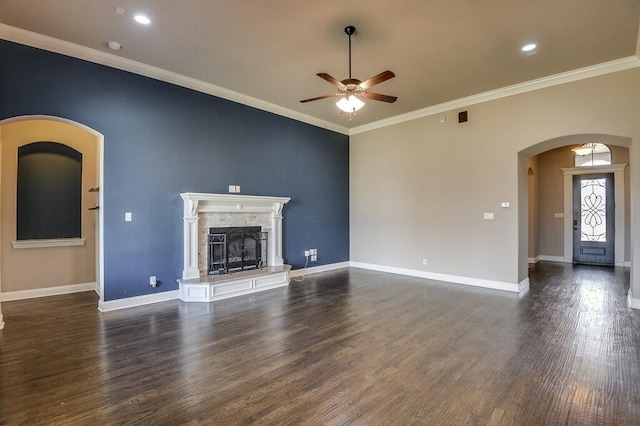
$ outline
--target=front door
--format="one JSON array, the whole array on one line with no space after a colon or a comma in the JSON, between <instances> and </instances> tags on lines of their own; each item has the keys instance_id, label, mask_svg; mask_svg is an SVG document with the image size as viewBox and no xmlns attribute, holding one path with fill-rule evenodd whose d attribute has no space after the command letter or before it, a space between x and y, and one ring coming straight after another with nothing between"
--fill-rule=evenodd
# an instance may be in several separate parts
<instances>
[{"instance_id":1,"label":"front door","mask_svg":"<svg viewBox=\"0 0 640 426\"><path fill-rule=\"evenodd\" d=\"M575 175L573 182L573 262L578 263L614 265L614 237L615 233L614 214L614 181L612 172L605 174Z\"/></svg>"}]
</instances>

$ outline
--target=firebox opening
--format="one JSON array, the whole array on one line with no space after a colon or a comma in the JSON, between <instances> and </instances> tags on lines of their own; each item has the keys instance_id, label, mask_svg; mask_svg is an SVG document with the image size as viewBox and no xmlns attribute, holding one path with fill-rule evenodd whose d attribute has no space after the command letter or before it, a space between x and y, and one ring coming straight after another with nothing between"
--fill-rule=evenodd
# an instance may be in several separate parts
<instances>
[{"instance_id":1,"label":"firebox opening","mask_svg":"<svg viewBox=\"0 0 640 426\"><path fill-rule=\"evenodd\" d=\"M210 228L208 238L208 275L225 274L236 271L261 268L264 266L263 260L266 256L263 257L263 244L266 248L266 232L262 232L261 226L251 226L249 227L238 227Z\"/></svg>"}]
</instances>

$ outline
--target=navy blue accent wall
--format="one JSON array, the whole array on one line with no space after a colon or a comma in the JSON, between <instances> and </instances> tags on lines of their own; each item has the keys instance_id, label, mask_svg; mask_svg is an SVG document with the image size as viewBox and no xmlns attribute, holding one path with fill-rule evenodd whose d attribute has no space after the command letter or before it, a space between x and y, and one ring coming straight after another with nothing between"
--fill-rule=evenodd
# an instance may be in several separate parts
<instances>
[{"instance_id":1,"label":"navy blue accent wall","mask_svg":"<svg viewBox=\"0 0 640 426\"><path fill-rule=\"evenodd\" d=\"M284 261L296 268L304 266L304 249L318 248L320 261L312 266L348 261L349 257L349 152L347 136L232 102L134 74L5 41L0 41L0 119L35 114L58 116L87 125L104 135L104 217L105 301L177 289L176 279L181 277L183 265L182 192L227 193L229 184L240 185L243 194L292 197L284 210ZM149 287L149 275L156 275L161 284L156 289ZM133 212L133 222L124 222L124 212Z\"/></svg>"}]
</instances>

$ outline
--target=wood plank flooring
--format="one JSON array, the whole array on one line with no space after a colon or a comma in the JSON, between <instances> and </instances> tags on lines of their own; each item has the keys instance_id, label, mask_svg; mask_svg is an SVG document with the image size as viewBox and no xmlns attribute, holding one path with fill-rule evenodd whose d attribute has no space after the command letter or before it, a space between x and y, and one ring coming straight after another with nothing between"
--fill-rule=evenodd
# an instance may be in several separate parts
<instances>
[{"instance_id":1,"label":"wood plank flooring","mask_svg":"<svg viewBox=\"0 0 640 426\"><path fill-rule=\"evenodd\" d=\"M0 333L0 425L78 424L229 425L234 424L301 425L456 424L487 425L537 424L640 424L640 313L627 308L628 269L540 263L530 269L531 290L526 296L357 269L346 269L309 276L292 286L207 304L188 304L177 301L106 313L96 311L96 294L86 293L2 303L6 326Z\"/></svg>"}]
</instances>

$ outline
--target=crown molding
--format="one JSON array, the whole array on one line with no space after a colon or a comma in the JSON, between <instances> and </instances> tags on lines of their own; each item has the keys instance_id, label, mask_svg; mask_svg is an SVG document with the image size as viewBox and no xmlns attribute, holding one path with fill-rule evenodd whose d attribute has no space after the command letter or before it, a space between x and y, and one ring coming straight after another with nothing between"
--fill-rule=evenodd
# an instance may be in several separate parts
<instances>
[{"instance_id":1,"label":"crown molding","mask_svg":"<svg viewBox=\"0 0 640 426\"><path fill-rule=\"evenodd\" d=\"M454 100L359 126L351 129L255 98L189 77L118 56L111 53L90 48L0 23L0 38L9 41L53 52L117 69L130 72L214 96L322 128L346 135L353 135L481 103L611 73L640 67L640 32L636 55L513 85Z\"/></svg>"},{"instance_id":2,"label":"crown molding","mask_svg":"<svg viewBox=\"0 0 640 426\"><path fill-rule=\"evenodd\" d=\"M640 59L638 55L628 57L549 76L462 98L381 120L352 128L348 135L353 135L437 114L511 96L525 93L607 74L630 69L640 67Z\"/></svg>"},{"instance_id":3,"label":"crown molding","mask_svg":"<svg viewBox=\"0 0 640 426\"><path fill-rule=\"evenodd\" d=\"M33 32L0 23L0 39L41 49L121 70L130 72L221 98L305 123L343 134L348 135L350 130L345 127L276 105L272 103L249 96L189 77L176 73L118 56L114 54L83 46Z\"/></svg>"}]
</instances>

